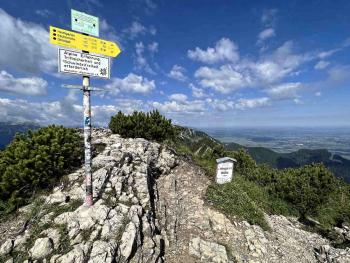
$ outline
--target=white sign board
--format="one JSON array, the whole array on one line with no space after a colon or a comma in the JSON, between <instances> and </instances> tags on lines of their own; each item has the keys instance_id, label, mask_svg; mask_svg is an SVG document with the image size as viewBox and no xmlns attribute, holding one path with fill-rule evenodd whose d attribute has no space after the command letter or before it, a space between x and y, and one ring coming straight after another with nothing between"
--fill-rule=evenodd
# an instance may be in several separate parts
<instances>
[{"instance_id":1,"label":"white sign board","mask_svg":"<svg viewBox=\"0 0 350 263\"><path fill-rule=\"evenodd\" d=\"M81 75L88 76L103 78L108 79L110 78L110 59L106 57L94 55L88 53L84 53L80 52L63 49L59 49L59 72L64 73Z\"/></svg>"},{"instance_id":2,"label":"white sign board","mask_svg":"<svg viewBox=\"0 0 350 263\"><path fill-rule=\"evenodd\" d=\"M217 164L217 170L216 181L218 184L222 184L228 182L229 182L232 180L233 168L234 163L232 162L225 162Z\"/></svg>"},{"instance_id":3,"label":"white sign board","mask_svg":"<svg viewBox=\"0 0 350 263\"><path fill-rule=\"evenodd\" d=\"M99 18L73 9L71 9L71 24L72 30L73 30L90 35L92 35L98 37L99 35Z\"/></svg>"}]
</instances>

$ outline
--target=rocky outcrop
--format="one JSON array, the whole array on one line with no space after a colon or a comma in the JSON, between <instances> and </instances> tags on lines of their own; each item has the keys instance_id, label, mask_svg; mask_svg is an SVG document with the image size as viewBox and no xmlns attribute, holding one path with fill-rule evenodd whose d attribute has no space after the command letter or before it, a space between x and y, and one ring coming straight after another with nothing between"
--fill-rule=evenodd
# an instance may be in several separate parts
<instances>
[{"instance_id":1,"label":"rocky outcrop","mask_svg":"<svg viewBox=\"0 0 350 263\"><path fill-rule=\"evenodd\" d=\"M93 132L93 143L100 153L93 158L93 168L94 206L89 208L81 204L84 197L84 177L83 168L71 173L50 195L44 196L34 204L22 208L14 221L0 222L0 229L8 228L0 238L0 261L7 262L33 262L72 263L87 262L258 262L350 262L350 249L335 249L329 245L329 241L315 234L304 231L296 219L279 216L266 216L272 231L265 231L258 227L236 219L227 217L206 204L203 197L210 180L200 168L177 157L173 151L159 144L140 139L125 139L101 129Z\"/></svg>"}]
</instances>

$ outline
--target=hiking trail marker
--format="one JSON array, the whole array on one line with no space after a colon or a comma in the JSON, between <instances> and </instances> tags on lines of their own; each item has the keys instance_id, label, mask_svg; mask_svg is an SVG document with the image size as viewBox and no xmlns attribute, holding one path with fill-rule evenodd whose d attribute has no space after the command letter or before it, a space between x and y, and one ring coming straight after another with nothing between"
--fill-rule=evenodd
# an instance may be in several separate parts
<instances>
[{"instance_id":1,"label":"hiking trail marker","mask_svg":"<svg viewBox=\"0 0 350 263\"><path fill-rule=\"evenodd\" d=\"M73 9L71 9L71 24L72 30L91 35L98 37L99 37L99 18Z\"/></svg>"},{"instance_id":2,"label":"hiking trail marker","mask_svg":"<svg viewBox=\"0 0 350 263\"><path fill-rule=\"evenodd\" d=\"M233 175L234 163L237 162L236 159L228 157L224 157L216 160L217 164L216 182L219 184L223 184L229 182L231 182Z\"/></svg>"},{"instance_id":3,"label":"hiking trail marker","mask_svg":"<svg viewBox=\"0 0 350 263\"><path fill-rule=\"evenodd\" d=\"M59 49L58 55L59 63L59 72L64 73L83 75L83 81L82 86L72 85L63 85L63 87L83 90L83 110L84 116L83 120L84 130L85 175L86 194L85 197L85 205L89 207L93 205L93 196L92 175L91 166L92 162L91 157L91 108L90 91L103 91L103 89L90 87L90 77L98 77L108 79L110 78L110 58L106 57L89 54L90 52L111 57L116 57L121 51L116 43L89 36L88 33L99 37L99 22L98 18L75 10L71 10L71 23L72 29L84 33L82 34L56 27L50 26L50 38L49 42L52 44L69 48L81 50L82 51L76 51L64 49Z\"/></svg>"},{"instance_id":4,"label":"hiking trail marker","mask_svg":"<svg viewBox=\"0 0 350 263\"><path fill-rule=\"evenodd\" d=\"M59 49L58 58L59 56L58 63L59 73L64 73L82 75L93 77L96 77L108 79L110 78L110 59L106 57L93 55L91 54L85 53L69 50L63 49Z\"/></svg>"},{"instance_id":5,"label":"hiking trail marker","mask_svg":"<svg viewBox=\"0 0 350 263\"><path fill-rule=\"evenodd\" d=\"M121 51L117 44L113 42L97 38L67 30L56 27L50 26L50 43L56 45L74 49L82 50L98 54L112 57L116 57Z\"/></svg>"}]
</instances>

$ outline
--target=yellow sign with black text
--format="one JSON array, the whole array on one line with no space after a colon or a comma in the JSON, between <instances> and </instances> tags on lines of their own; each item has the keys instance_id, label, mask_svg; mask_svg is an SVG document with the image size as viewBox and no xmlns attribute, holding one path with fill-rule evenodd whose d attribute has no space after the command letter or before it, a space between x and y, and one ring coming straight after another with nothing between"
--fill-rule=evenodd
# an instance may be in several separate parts
<instances>
[{"instance_id":1,"label":"yellow sign with black text","mask_svg":"<svg viewBox=\"0 0 350 263\"><path fill-rule=\"evenodd\" d=\"M113 42L81 34L71 31L51 26L50 27L50 43L56 45L90 52L107 56L114 57L118 56L121 51L117 44Z\"/></svg>"}]
</instances>

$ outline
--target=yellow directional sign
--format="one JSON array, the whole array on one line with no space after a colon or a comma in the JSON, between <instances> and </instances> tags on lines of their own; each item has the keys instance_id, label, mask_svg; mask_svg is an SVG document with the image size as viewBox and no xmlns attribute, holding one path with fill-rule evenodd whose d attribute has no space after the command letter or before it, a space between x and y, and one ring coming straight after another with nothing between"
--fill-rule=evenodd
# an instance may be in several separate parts
<instances>
[{"instance_id":1,"label":"yellow directional sign","mask_svg":"<svg viewBox=\"0 0 350 263\"><path fill-rule=\"evenodd\" d=\"M66 47L90 52L107 56L116 57L121 51L116 43L89 36L81 34L71 31L51 26L50 27L50 43L52 44Z\"/></svg>"}]
</instances>

